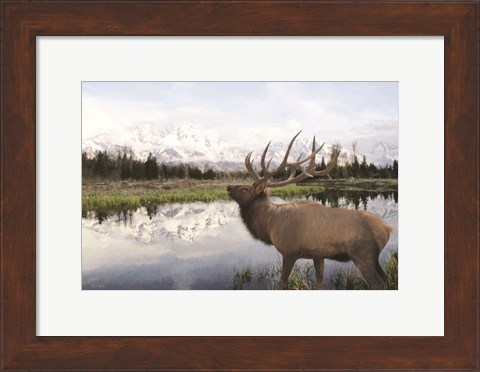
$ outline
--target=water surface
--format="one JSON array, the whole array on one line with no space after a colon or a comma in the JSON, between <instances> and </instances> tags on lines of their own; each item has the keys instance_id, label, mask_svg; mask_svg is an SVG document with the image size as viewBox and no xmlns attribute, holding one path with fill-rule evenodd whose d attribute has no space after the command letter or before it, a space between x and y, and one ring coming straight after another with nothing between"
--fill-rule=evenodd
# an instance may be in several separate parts
<instances>
[{"instance_id":1,"label":"water surface","mask_svg":"<svg viewBox=\"0 0 480 372\"><path fill-rule=\"evenodd\" d=\"M168 204L112 213L102 213L88 212L82 219L82 287L89 290L114 289L231 289L233 273L247 267L259 269L281 262L281 257L274 247L266 245L253 239L241 222L237 204L232 201L217 201L209 203ZM332 207L368 210L376 214L394 228L388 244L380 256L381 261L386 260L391 252L398 247L398 214L397 193L347 192L330 191L306 197ZM326 259L325 278L331 275L335 267L353 267L352 263L341 263ZM272 201L280 203L285 201L273 197ZM300 265L311 261L299 260Z\"/></svg>"}]
</instances>

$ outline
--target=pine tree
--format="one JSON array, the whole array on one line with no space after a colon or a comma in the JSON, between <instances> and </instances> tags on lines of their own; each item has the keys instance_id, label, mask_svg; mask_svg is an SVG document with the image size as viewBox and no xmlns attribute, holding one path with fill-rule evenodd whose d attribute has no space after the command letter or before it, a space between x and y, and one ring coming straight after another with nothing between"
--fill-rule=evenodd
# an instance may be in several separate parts
<instances>
[{"instance_id":1,"label":"pine tree","mask_svg":"<svg viewBox=\"0 0 480 372\"><path fill-rule=\"evenodd\" d=\"M323 170L327 168L325 167L327 167L323 156L322 156L320 165L320 169L318 170Z\"/></svg>"},{"instance_id":2,"label":"pine tree","mask_svg":"<svg viewBox=\"0 0 480 372\"><path fill-rule=\"evenodd\" d=\"M129 179L131 176L131 170L129 166L129 161L128 161L126 153L124 153L122 158L121 161L121 175L120 175L122 180Z\"/></svg>"},{"instance_id":3,"label":"pine tree","mask_svg":"<svg viewBox=\"0 0 480 372\"><path fill-rule=\"evenodd\" d=\"M203 174L203 178L206 180L211 180L215 179L216 175L216 172L211 169L207 169Z\"/></svg>"},{"instance_id":4,"label":"pine tree","mask_svg":"<svg viewBox=\"0 0 480 372\"><path fill-rule=\"evenodd\" d=\"M369 176L368 171L368 167L365 154L364 156L363 154L363 159L360 165L360 177L363 178L368 178Z\"/></svg>"},{"instance_id":5,"label":"pine tree","mask_svg":"<svg viewBox=\"0 0 480 372\"><path fill-rule=\"evenodd\" d=\"M351 176L355 178L359 178L360 174L360 165L358 161L358 159L356 155L353 156L353 161L351 165Z\"/></svg>"},{"instance_id":6,"label":"pine tree","mask_svg":"<svg viewBox=\"0 0 480 372\"><path fill-rule=\"evenodd\" d=\"M368 171L370 179L371 178L377 178L378 176L378 170L374 163L372 162L371 162L368 167Z\"/></svg>"},{"instance_id":7,"label":"pine tree","mask_svg":"<svg viewBox=\"0 0 480 372\"><path fill-rule=\"evenodd\" d=\"M107 173L107 168L108 156L106 152L98 151L95 158L94 172L94 176L102 178L105 178Z\"/></svg>"},{"instance_id":8,"label":"pine tree","mask_svg":"<svg viewBox=\"0 0 480 372\"><path fill-rule=\"evenodd\" d=\"M396 160L394 160L393 165L392 173L392 177L396 179L398 178L398 161Z\"/></svg>"},{"instance_id":9,"label":"pine tree","mask_svg":"<svg viewBox=\"0 0 480 372\"><path fill-rule=\"evenodd\" d=\"M195 167L187 165L186 167L188 171L188 176L193 179L201 180L203 177L202 171L197 167Z\"/></svg>"},{"instance_id":10,"label":"pine tree","mask_svg":"<svg viewBox=\"0 0 480 372\"><path fill-rule=\"evenodd\" d=\"M145 176L147 180L157 179L159 174L158 167L156 159L152 154L151 152L150 152L147 159L145 163Z\"/></svg>"}]
</instances>

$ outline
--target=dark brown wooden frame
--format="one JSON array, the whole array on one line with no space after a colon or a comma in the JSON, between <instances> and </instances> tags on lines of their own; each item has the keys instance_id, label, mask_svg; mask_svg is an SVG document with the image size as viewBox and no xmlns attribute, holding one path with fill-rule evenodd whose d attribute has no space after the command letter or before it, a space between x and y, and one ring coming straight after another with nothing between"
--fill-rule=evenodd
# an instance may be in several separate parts
<instances>
[{"instance_id":1,"label":"dark brown wooden frame","mask_svg":"<svg viewBox=\"0 0 480 372\"><path fill-rule=\"evenodd\" d=\"M119 2L111 1L4 1L2 5L1 59L1 303L2 369L98 369L273 369L438 369L478 369L479 142L478 86L479 36L479 5L477 1L455 2L344 2L340 3L291 1L228 2L224 1ZM371 35L401 36L424 35L444 35L445 42L445 337L37 337L35 332L36 314L36 117L36 36L44 35Z\"/></svg>"}]
</instances>

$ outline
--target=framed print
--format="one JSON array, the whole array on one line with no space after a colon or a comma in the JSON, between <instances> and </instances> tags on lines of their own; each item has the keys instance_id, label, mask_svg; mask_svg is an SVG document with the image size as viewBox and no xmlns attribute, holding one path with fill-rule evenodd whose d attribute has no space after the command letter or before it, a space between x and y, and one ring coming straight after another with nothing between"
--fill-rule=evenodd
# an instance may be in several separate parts
<instances>
[{"instance_id":1,"label":"framed print","mask_svg":"<svg viewBox=\"0 0 480 372\"><path fill-rule=\"evenodd\" d=\"M420 369L425 370L478 369L478 131L478 2L359 3L245 2L29 2L7 1L2 3L1 221L2 319L2 369L62 370L71 369L165 369L169 370L232 369ZM264 147L270 139L289 142L300 129L294 121L288 127L288 102L295 108L303 95L302 125L306 126L311 117L338 124L342 106L326 104L319 109L315 94L327 80L327 89L347 98L357 87L339 88L333 82L366 82L359 91L365 107L369 91L377 98L367 114L378 119L378 106L396 107L399 137L398 291L207 291L221 272L205 276L218 256L210 253L209 260L195 261L187 271L184 251L168 264L174 274L153 288L151 279L118 267L118 256L137 265L157 259L145 243L164 234L173 234L159 218L167 213L140 195L141 211L118 210L122 231L113 230L111 209L102 210L99 205L112 201L88 188L89 179L115 177L123 187L132 181L135 161L143 164L135 180L161 169L166 180L177 163L164 161L165 168L147 168L169 149L154 153L166 140L148 149L114 139L133 137L131 129L121 137L122 120L152 112L149 101L163 101L162 114L175 110L176 102L188 102L180 117L201 111L212 129L225 132L221 136L256 148L253 140L242 139L238 126L251 122L251 136L262 137L262 125L276 118L282 125L265 127L269 135L257 141ZM221 170L202 162L183 164L191 179L216 175ZM248 99L269 105L264 81L284 102L271 110L257 111ZM245 166L251 177L260 181L272 168L263 161L262 174L247 162ZM198 223L174 230L176 236L189 237L204 226ZM102 146L108 145L132 147L114 158ZM390 82L397 96L385 90L372 90L375 82ZM362 277L377 290L382 283L365 269ZM140 129L152 143L157 129L145 124ZM124 247L125 233L144 246ZM200 282L200 291L166 290L169 282L174 289L187 289ZM235 188L220 190L241 201ZM235 147L229 146L221 157L234 156ZM100 234L118 239L108 246ZM188 127L184 136L195 136L195 128ZM356 98L347 99L356 113ZM188 210L203 213L195 203ZM132 154L146 150L145 159ZM128 213L139 224L128 224ZM214 124L218 117L231 124ZM169 204L170 215L180 206ZM249 110L237 111L239 101ZM330 151L332 163L338 161L334 151ZM83 193L82 201L81 174L85 175ZM240 239L232 229L228 237ZM354 119L342 113L344 122Z\"/></svg>"},{"instance_id":2,"label":"framed print","mask_svg":"<svg viewBox=\"0 0 480 372\"><path fill-rule=\"evenodd\" d=\"M340 289L369 289L375 285L380 289L397 289L398 240L392 232L398 231L397 199L398 195L398 82L245 82L241 81L215 82L101 82L89 81L82 84L82 290L124 289L193 290ZM274 216L285 208L315 209L321 220L325 212L329 221L336 206L343 209L340 213L360 224L364 217L375 221L369 232L372 238L379 232L385 236L378 241L373 268L378 264L380 278L371 270L363 269L371 284L358 275L355 267L336 260L322 261L324 272L317 272L298 248L292 253L284 253L280 263L278 250L262 250L252 238L278 234L274 227L253 228L250 221L267 220L271 215L258 213L270 207ZM355 150L337 149L323 137L321 144L305 138L308 131L319 133L318 121L324 122L341 111L338 103L318 105L311 102L334 101L335 95L342 97L340 103L359 99L358 113L365 107L378 107L378 112L361 114L364 134L352 134L352 128L358 128L355 118L340 119L328 126L338 129L346 122L345 134L335 133L345 143L354 143ZM257 175L255 159L250 170L244 165L248 147L263 152L264 143L253 144L254 139L278 134L280 140L296 121L298 136L289 142L274 141L275 151L266 151L274 156L264 178ZM358 185L342 186L332 179L348 179L347 172L358 180L368 179L368 189L358 192ZM309 222L305 220L296 227L292 224L276 242L280 250L290 235ZM280 285L280 267L289 264L285 257L292 255L295 261L284 284ZM284 170L300 162L311 167L292 170L297 174L289 180ZM325 225L314 235L305 238L317 240L327 237L330 229ZM363 257L367 255L359 245L352 243L351 249ZM163 102L162 107L147 109L153 102ZM125 97L124 110L115 105ZM252 192L247 200L240 196L248 191ZM343 217L333 224L341 228ZM319 177L333 178L324 184ZM330 193L322 192L321 186L330 188ZM260 207L251 209L253 199ZM245 220L238 217L239 207ZM105 117L111 117L111 129ZM132 119L125 119L133 109ZM289 160L290 154L299 161ZM145 255L151 264L145 264Z\"/></svg>"},{"instance_id":3,"label":"framed print","mask_svg":"<svg viewBox=\"0 0 480 372\"><path fill-rule=\"evenodd\" d=\"M415 180L422 177L413 153L402 153L399 191L402 209L398 214L395 178L379 178L396 159L397 144L408 138L409 147L422 148L424 139L429 138L429 150L421 155L429 165L429 181L434 185L443 184L443 167L435 161L443 156L443 39L282 37L246 38L185 37L84 39L41 37L37 38L38 95L49 99L38 102L37 167L44 176L39 182L37 265L37 336L180 336L289 336L443 336L443 252L443 191L435 186L428 197L435 208L424 208L421 215L429 224L417 219L424 195L417 192ZM288 147L287 132L299 133L291 148L292 158L311 153L313 136L331 150L334 137L343 148L325 188L348 180L337 200L340 208L368 209L394 229L378 259L385 266L401 241L407 247L422 244L423 250L400 249L399 290L387 294L380 291L349 292L334 296L327 290L312 296L300 292L254 291L255 285L263 289L278 287L282 256L275 247L253 239L239 217L239 206L228 194L227 185L248 184L250 176L245 169L246 146L257 148L253 168L259 166L267 135L278 153L273 164ZM288 184L289 195L275 194L283 189L270 187L272 203L280 204L302 198L331 207L336 195L320 192L319 180L295 188ZM332 278L345 277L334 285L361 288L364 283L354 263L329 260L324 263L324 288L332 288ZM283 315L274 310L280 306L286 311L317 307L317 316L340 321L345 325L339 328L336 321L299 327L294 322L278 327ZM365 151L378 170L368 182L370 195L357 195L361 180L354 177L355 155L350 145L357 140L355 152ZM315 288L314 269L311 259L299 259L289 288ZM224 153L222 162L230 158L238 173L213 162L211 152L215 137L215 151ZM159 159L164 176L146 181L146 162L154 164ZM220 66L233 66L244 54L257 56L247 68L223 70ZM215 167L216 180L198 179L200 167ZM121 321L135 311L135 307L143 308L141 321L130 323ZM348 313L360 300L363 304L360 323ZM63 181L52 183L59 171L55 154L62 154ZM183 61L196 60L195 67L175 69L179 55ZM195 307L199 296L205 301L192 318L188 310ZM140 68L119 67L119 61L129 61L129 55L135 58L125 66L142 64ZM81 76L101 76L109 81L83 81ZM122 161L126 164L124 180L114 163ZM95 149L106 144L123 152L118 160L117 150ZM248 322L229 322L231 316L252 319ZM401 62L413 52L415 66ZM97 308L94 320L80 315ZM184 172L186 163L189 175L171 175L172 169ZM130 197L139 197L140 208L130 205ZM73 240L67 247L50 239ZM170 320L177 317L183 318L183 328ZM87 72L93 49L96 63ZM82 236L78 235L78 219L82 214ZM187 153L183 164L172 157ZM109 173L99 174L103 160ZM429 260L439 263L426 268L422 263ZM419 108L418 103L425 95L430 99ZM201 286L202 293L183 292ZM322 153L325 163L329 162L329 151ZM243 294L228 288L248 288ZM211 187L217 196L213 197L204 190ZM359 49L366 55L362 60L356 56ZM83 178L81 192L78 186L80 172ZM77 155L82 151L82 172ZM377 308L390 309L378 316ZM201 138L209 132L210 144ZM352 173L338 179L340 171ZM189 82L178 81L188 73ZM397 125L399 111L404 125ZM81 106L78 94L79 85L82 89ZM174 197L163 202L156 197ZM415 281L422 276L422 288ZM354 81L358 76L370 81ZM203 50L201 59L194 51ZM76 68L63 71L65 65ZM115 128L109 132L108 122Z\"/></svg>"}]
</instances>

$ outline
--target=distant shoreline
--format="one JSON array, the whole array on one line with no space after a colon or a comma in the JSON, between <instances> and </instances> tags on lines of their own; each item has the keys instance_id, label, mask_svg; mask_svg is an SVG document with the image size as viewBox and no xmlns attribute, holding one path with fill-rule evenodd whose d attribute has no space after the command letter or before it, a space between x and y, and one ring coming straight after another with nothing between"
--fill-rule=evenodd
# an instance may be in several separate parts
<instances>
[{"instance_id":1,"label":"distant shoreline","mask_svg":"<svg viewBox=\"0 0 480 372\"><path fill-rule=\"evenodd\" d=\"M208 181L200 181L188 180L148 181L121 181L101 180L95 181L89 180L82 184L82 213L84 214L90 211L116 211L124 209L136 209L140 207L147 207L153 205L173 203L202 202L210 202L218 200L231 200L226 190L226 186L230 184L250 184L250 181L243 180L237 181L218 180ZM325 192L329 190L351 191L386 192L396 192L398 188L398 179L337 179L335 180L317 180L313 182L271 189L271 195L283 198L290 198Z\"/></svg>"}]
</instances>

